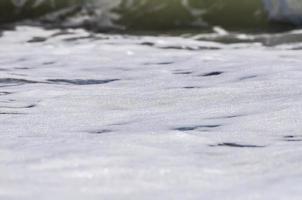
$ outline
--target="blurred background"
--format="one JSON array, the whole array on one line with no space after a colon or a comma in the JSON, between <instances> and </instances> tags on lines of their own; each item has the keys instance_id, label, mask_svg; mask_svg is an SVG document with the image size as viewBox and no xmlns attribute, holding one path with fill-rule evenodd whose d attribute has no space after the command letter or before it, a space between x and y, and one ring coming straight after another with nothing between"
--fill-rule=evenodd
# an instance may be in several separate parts
<instances>
[{"instance_id":1,"label":"blurred background","mask_svg":"<svg viewBox=\"0 0 302 200\"><path fill-rule=\"evenodd\" d=\"M227 30L249 32L259 32L282 31L291 29L298 27L302 24L302 1L296 0L2 0L0 3L0 22L2 26L7 24L18 23L37 24L45 26L68 27L84 27L91 30L103 32L108 31L193 31L208 31L217 26Z\"/></svg>"}]
</instances>

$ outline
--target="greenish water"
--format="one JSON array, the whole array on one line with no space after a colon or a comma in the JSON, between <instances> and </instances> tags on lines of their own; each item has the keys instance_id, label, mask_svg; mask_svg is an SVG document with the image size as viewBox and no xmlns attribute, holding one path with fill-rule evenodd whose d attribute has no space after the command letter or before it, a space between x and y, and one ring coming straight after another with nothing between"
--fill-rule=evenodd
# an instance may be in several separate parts
<instances>
[{"instance_id":1,"label":"greenish water","mask_svg":"<svg viewBox=\"0 0 302 200\"><path fill-rule=\"evenodd\" d=\"M24 3L14 3L14 1L8 0L4 0L0 2L0 23L6 23L15 22L19 20L30 19L34 19L41 16L54 12L55 12L64 8L68 8L68 7L77 5L82 2L78 0L68 0L44 1L40 4L36 4L36 0L29 0ZM23 2L21 1L15 1L18 2Z\"/></svg>"},{"instance_id":2,"label":"greenish water","mask_svg":"<svg viewBox=\"0 0 302 200\"><path fill-rule=\"evenodd\" d=\"M42 1L34 0L21 0L17 1L9 0L4 0L0 2L0 23L4 24L26 20L30 19L39 20L51 25L56 25L69 27L82 26L91 29L103 31L114 29L116 30L145 31L175 31L180 30L201 31L208 30L214 26L219 26L231 30L243 30L251 32L258 32L272 30L281 30L293 27L290 23L273 23L266 9L262 0L163 0L85 0L46 0ZM264 0L275 2L278 0Z\"/></svg>"}]
</instances>

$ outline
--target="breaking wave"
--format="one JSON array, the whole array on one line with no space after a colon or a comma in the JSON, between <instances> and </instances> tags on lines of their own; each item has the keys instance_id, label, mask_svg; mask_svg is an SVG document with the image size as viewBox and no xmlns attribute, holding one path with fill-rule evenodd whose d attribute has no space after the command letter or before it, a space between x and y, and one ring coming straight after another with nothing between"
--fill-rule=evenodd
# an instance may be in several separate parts
<instances>
[{"instance_id":1,"label":"breaking wave","mask_svg":"<svg viewBox=\"0 0 302 200\"><path fill-rule=\"evenodd\" d=\"M46 26L77 27L84 27L98 31L117 30L181 30L185 29L198 30L206 30L211 27L218 26L229 29L252 30L256 31L271 28L271 27L298 26L302 24L302 2L298 0L230 0L226 1L218 0L4 0L0 2L0 24L6 24L14 22L38 23ZM271 22L279 22L278 25Z\"/></svg>"}]
</instances>

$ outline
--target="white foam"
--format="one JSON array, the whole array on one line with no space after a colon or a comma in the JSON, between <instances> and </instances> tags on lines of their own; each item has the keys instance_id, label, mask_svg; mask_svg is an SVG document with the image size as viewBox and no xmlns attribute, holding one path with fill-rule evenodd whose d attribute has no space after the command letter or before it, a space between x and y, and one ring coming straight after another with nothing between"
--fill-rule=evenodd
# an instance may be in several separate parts
<instances>
[{"instance_id":1,"label":"white foam","mask_svg":"<svg viewBox=\"0 0 302 200\"><path fill-rule=\"evenodd\" d=\"M174 37L149 37L96 35L90 38L87 32L80 30L61 35L55 31L46 31L38 28L20 27L15 31L5 32L0 42L0 199L229 199L300 199L301 165L301 121L302 117L301 50L294 51L287 48L265 47L257 45L227 45ZM32 37L44 37L46 42L33 42ZM120 79L106 84L97 81Z\"/></svg>"}]
</instances>

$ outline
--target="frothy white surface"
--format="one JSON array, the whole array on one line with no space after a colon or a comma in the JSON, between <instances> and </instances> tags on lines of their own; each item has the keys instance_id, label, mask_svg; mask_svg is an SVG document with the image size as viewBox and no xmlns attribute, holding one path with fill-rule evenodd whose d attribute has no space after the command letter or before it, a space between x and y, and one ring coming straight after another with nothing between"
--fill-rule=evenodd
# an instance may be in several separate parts
<instances>
[{"instance_id":1,"label":"frothy white surface","mask_svg":"<svg viewBox=\"0 0 302 200\"><path fill-rule=\"evenodd\" d=\"M291 50L291 45L268 48L256 44L225 45L173 37L148 37L96 35L92 36L82 30L72 31L67 34L27 27L19 27L17 31L5 32L0 39L0 199L180 199L292 199L301 199L302 163L302 121L302 54L300 50Z\"/></svg>"}]
</instances>

